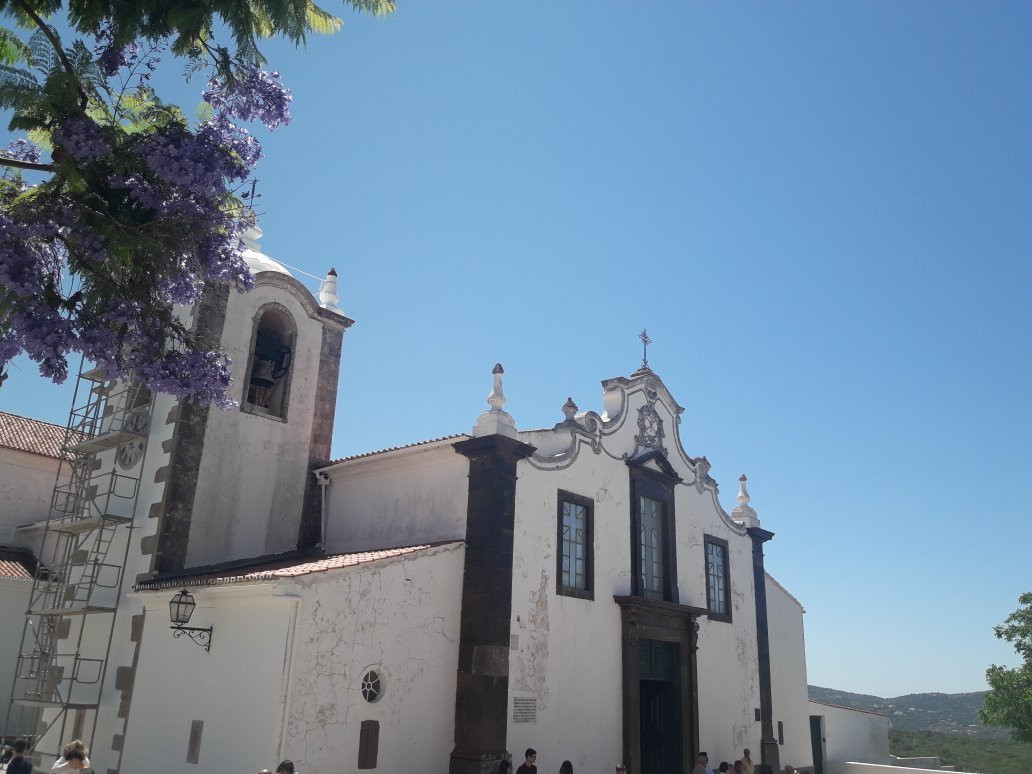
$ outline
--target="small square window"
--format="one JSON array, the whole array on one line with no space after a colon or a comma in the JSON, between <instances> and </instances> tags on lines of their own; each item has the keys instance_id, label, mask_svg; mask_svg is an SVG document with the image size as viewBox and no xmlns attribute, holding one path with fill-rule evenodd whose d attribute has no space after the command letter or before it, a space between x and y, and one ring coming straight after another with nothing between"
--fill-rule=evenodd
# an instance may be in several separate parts
<instances>
[{"instance_id":1,"label":"small square window","mask_svg":"<svg viewBox=\"0 0 1032 774\"><path fill-rule=\"evenodd\" d=\"M593 599L593 501L582 496L560 490L558 494L557 527L557 568L556 581L558 594Z\"/></svg>"}]
</instances>

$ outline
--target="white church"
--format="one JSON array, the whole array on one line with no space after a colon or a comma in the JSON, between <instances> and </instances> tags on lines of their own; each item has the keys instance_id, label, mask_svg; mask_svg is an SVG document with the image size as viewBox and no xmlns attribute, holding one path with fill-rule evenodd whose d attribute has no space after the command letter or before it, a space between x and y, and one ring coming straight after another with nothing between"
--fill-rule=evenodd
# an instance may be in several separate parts
<instances>
[{"instance_id":1,"label":"white church","mask_svg":"<svg viewBox=\"0 0 1032 774\"><path fill-rule=\"evenodd\" d=\"M6 736L27 735L37 764L48 770L65 741L82 738L98 773L255 772L289 758L303 774L366 770L494 774L504 758L521 764L524 747L535 747L542 772L570 759L576 771L611 772L623 762L632 774L688 774L699 750L708 751L712 768L750 748L756 764L822 768L823 714L807 701L802 605L764 569L764 554L778 545L751 505L744 475L730 511L722 505L706 457L687 454L679 433L681 406L649 367L602 381L600 406L584 412L569 400L554 428L520 429L505 409L503 367L495 365L487 410L454 436L332 460L330 444L344 333L352 323L338 307L333 273L316 296L257 247L257 228L247 238L256 287L246 295L211 287L192 313L194 326L231 355L239 407L225 411L196 407L87 370L81 374L67 429L0 412L0 614L0 690L10 690L3 710Z\"/></svg>"}]
</instances>

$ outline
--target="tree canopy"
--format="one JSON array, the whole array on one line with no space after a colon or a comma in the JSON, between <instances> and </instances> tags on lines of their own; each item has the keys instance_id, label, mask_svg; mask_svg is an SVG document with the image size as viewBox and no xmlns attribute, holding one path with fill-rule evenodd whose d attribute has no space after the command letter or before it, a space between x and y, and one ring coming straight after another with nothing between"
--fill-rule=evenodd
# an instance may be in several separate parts
<instances>
[{"instance_id":1,"label":"tree canopy","mask_svg":"<svg viewBox=\"0 0 1032 774\"><path fill-rule=\"evenodd\" d=\"M261 145L245 125L259 122L272 130L289 122L291 96L276 72L265 70L259 41L277 35L302 45L309 34L334 32L342 22L309 0L215 0L201 4L183 0L0 0L0 13L8 24L0 28L0 109L9 115L9 129L19 134L0 155L0 365L0 380L9 361L23 351L38 364L41 375L59 382L67 378L69 357L79 352L114 377L132 374L151 388L200 402L228 405L229 363L215 342L199 340L182 309L197 300L207 282L230 283L245 291L254 281L243 258L241 234L250 222L253 171L261 155ZM206 108L200 118L192 121L179 106L163 102L150 83L153 72L175 60L187 62L189 73L200 76ZM344 0L353 8L378 14L393 12L394 0ZM53 22L57 19L73 40L63 40Z\"/></svg>"},{"instance_id":2,"label":"tree canopy","mask_svg":"<svg viewBox=\"0 0 1032 774\"><path fill-rule=\"evenodd\" d=\"M986 675L990 689L987 693L980 714L981 721L990 725L1008 726L1012 728L1014 738L1032 744L1032 591L1019 596L1020 607L1001 624L994 629L996 637L1011 643L1025 663L1011 669L996 665L989 666Z\"/></svg>"}]
</instances>

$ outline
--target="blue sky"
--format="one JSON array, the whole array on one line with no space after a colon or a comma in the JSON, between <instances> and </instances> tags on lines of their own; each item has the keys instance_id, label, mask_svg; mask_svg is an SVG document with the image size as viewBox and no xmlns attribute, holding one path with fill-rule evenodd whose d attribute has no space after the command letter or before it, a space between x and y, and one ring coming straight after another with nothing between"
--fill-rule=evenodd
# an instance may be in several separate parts
<instances>
[{"instance_id":1,"label":"blue sky","mask_svg":"<svg viewBox=\"0 0 1032 774\"><path fill-rule=\"evenodd\" d=\"M302 50L274 43L266 51L295 94L293 125L262 136L268 156L259 169L265 252L315 275L338 268L343 309L358 322L346 335L333 451L337 456L468 430L483 408L494 361L505 364L508 407L521 427L551 426L568 394L583 408L601 409L599 380L636 369L643 326L653 337L650 362L686 410L680 430L688 453L708 455L728 509L744 471L763 525L777 533L767 552L768 568L805 604L809 682L879 695L982 690L988 663L1015 663L1014 652L991 633L1032 585L1028 561L1032 368L1029 363L1032 151L1032 9L1025 3L588 3L402 2L389 20L346 15L345 29ZM0 395L3 409L63 423L70 390L48 387L21 361ZM196 102L200 83L172 90Z\"/></svg>"}]
</instances>

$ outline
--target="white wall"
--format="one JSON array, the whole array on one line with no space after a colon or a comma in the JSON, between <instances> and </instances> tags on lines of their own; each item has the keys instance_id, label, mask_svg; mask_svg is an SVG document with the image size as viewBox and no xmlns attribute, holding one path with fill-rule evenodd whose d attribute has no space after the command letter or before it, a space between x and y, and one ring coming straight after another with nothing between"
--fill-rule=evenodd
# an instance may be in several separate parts
<instances>
[{"instance_id":1,"label":"white wall","mask_svg":"<svg viewBox=\"0 0 1032 774\"><path fill-rule=\"evenodd\" d=\"M768 627L770 647L773 719L776 736L779 720L783 725L783 744L780 748L779 757L782 765L791 764L796 767L813 765L809 723L809 707L803 622L804 611L800 603L767 574L765 584L768 612ZM772 543L770 550L776 550L776 543Z\"/></svg>"},{"instance_id":2,"label":"white wall","mask_svg":"<svg viewBox=\"0 0 1032 774\"><path fill-rule=\"evenodd\" d=\"M327 545L330 552L347 552L465 538L469 460L453 450L454 440L389 452L336 465L326 469L331 482L327 487Z\"/></svg>"},{"instance_id":3,"label":"white wall","mask_svg":"<svg viewBox=\"0 0 1032 774\"><path fill-rule=\"evenodd\" d=\"M0 728L7 728L8 713L11 705L6 700L11 694L11 689L16 670L25 612L29 603L32 581L27 579L0 578L0 638ZM25 710L21 708L13 707L13 728L23 728L19 720ZM32 712L24 716L31 717Z\"/></svg>"},{"instance_id":4,"label":"white wall","mask_svg":"<svg viewBox=\"0 0 1032 774\"><path fill-rule=\"evenodd\" d=\"M14 530L17 526L44 520L49 517L49 508L58 466L58 459L0 447L0 544L21 544L25 542L16 536Z\"/></svg>"},{"instance_id":5,"label":"white wall","mask_svg":"<svg viewBox=\"0 0 1032 774\"><path fill-rule=\"evenodd\" d=\"M175 591L145 592L146 615L140 659L133 694L133 711L129 721L121 771L166 774L189 772L252 772L276 766L284 709L284 668L289 652L296 599L273 596L269 584L240 587L191 588L198 605L189 625L214 628L210 654L184 636L175 640L169 627L168 600ZM197 765L186 763L191 724L195 720L204 721L199 760ZM106 769L109 763L95 754L93 762L98 771Z\"/></svg>"},{"instance_id":6,"label":"white wall","mask_svg":"<svg viewBox=\"0 0 1032 774\"><path fill-rule=\"evenodd\" d=\"M825 760L829 762L859 762L881 764L889 764L888 739L889 719L885 716L869 712L809 701L809 714L822 716L824 720Z\"/></svg>"},{"instance_id":7,"label":"white wall","mask_svg":"<svg viewBox=\"0 0 1032 774\"><path fill-rule=\"evenodd\" d=\"M332 774L356 771L361 721L372 720L380 722L377 772L446 772L454 740L455 693L464 548L459 542L406 556L298 578L296 588L302 604L295 641L288 714L282 756L294 760L298 770L307 774ZM378 666L386 675L385 689L379 701L369 704L361 694L361 680L369 666ZM238 765L235 771L247 771L247 767Z\"/></svg>"}]
</instances>

